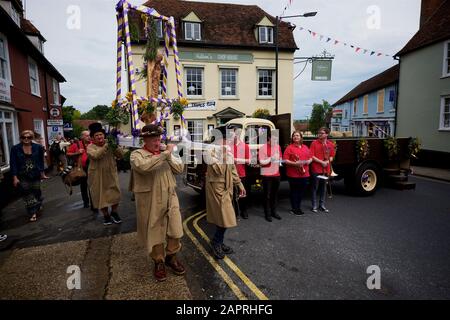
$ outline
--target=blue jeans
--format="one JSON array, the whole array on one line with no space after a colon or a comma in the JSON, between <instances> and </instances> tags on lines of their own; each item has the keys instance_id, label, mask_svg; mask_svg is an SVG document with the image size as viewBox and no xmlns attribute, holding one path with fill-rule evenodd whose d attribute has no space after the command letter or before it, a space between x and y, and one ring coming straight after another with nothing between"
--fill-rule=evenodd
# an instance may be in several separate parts
<instances>
[{"instance_id":1,"label":"blue jeans","mask_svg":"<svg viewBox=\"0 0 450 320\"><path fill-rule=\"evenodd\" d=\"M308 182L309 178L288 178L289 183L290 187L290 193L291 207L293 210L297 210L301 208L301 203L303 195L304 192L308 184Z\"/></svg>"},{"instance_id":2,"label":"blue jeans","mask_svg":"<svg viewBox=\"0 0 450 320\"><path fill-rule=\"evenodd\" d=\"M225 232L227 229L219 226L216 226L216 230L213 239L213 243L216 244L223 244L224 240L224 236Z\"/></svg>"},{"instance_id":3,"label":"blue jeans","mask_svg":"<svg viewBox=\"0 0 450 320\"><path fill-rule=\"evenodd\" d=\"M326 185L327 181L318 178L316 177L320 174L313 173L311 174L313 187L312 194L312 205L313 209L318 209L317 202L317 193L319 193L319 206L323 208L325 207L326 189Z\"/></svg>"}]
</instances>

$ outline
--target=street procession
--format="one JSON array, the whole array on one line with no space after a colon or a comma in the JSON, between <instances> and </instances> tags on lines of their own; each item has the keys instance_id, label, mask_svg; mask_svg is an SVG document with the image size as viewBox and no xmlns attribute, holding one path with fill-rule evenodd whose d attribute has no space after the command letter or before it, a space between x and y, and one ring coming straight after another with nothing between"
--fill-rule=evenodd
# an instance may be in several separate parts
<instances>
[{"instance_id":1,"label":"street procession","mask_svg":"<svg viewBox=\"0 0 450 320\"><path fill-rule=\"evenodd\" d=\"M119 0L74 4L44 0L40 6L29 0L0 1L0 197L0 300L213 300L217 301L248 300L448 300L450 205L447 198L450 191L450 30L450 0L415 0L407 5L400 1L388 10L384 0L370 6L351 0L342 2L343 9L310 1L255 1ZM220 314L272 316L271 303L262 302L266 307L231 305ZM177 304L172 314L208 317L221 311L193 304ZM65 23L46 21L50 4ZM406 24L400 26L391 12L404 11ZM60 38L74 42L62 45Z\"/></svg>"}]
</instances>

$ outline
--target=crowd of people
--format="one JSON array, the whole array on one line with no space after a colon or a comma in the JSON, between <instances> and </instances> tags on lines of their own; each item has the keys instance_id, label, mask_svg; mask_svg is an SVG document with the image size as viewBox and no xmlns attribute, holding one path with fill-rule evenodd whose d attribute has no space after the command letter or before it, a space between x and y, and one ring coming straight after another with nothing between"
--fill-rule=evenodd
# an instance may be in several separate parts
<instances>
[{"instance_id":1,"label":"crowd of people","mask_svg":"<svg viewBox=\"0 0 450 320\"><path fill-rule=\"evenodd\" d=\"M137 239L154 263L154 276L159 281L164 281L167 277L166 265L177 275L183 275L186 270L176 256L180 250L183 233L182 220L176 188L175 175L183 173L184 165L180 157L174 152L175 145L162 143L163 129L156 125L147 125L141 131L143 147L132 152L130 157L131 171L129 189L134 194L137 217ZM309 148L303 143L302 133L297 131L292 134L291 143L283 153L278 143L274 143L269 130L265 142L258 151L258 163L261 171L265 219L269 222L283 219L277 211L277 200L280 183L280 164L285 163L290 189L291 215L303 216L302 199L308 185L312 182L312 212L329 212L325 205L326 193L326 176L330 174L335 152L334 144L327 140L328 128L320 128L318 137ZM237 226L237 216L248 219L249 196L251 191L250 181L247 176L247 169L252 160L249 146L240 139L241 131L237 128L229 140L224 133L216 142L216 146L208 154L208 164L206 176L206 203L207 221L216 227L211 242L211 250L216 259L222 259L234 250L224 242L226 230ZM61 138L56 141L60 150L67 148L64 154L69 164L82 168L85 174L79 183L84 207L103 213L104 225L118 224L122 222L118 212L121 196L116 161L125 155L122 147L108 144L105 131L99 123L94 123L77 139L68 143ZM32 142L35 134L28 130L21 133L21 142L11 149L11 169L14 187L19 190L31 221L35 221L42 209L41 180L47 179L44 169L44 146ZM59 154L55 154L58 160L65 162ZM0 242L7 237L0 235Z\"/></svg>"}]
</instances>

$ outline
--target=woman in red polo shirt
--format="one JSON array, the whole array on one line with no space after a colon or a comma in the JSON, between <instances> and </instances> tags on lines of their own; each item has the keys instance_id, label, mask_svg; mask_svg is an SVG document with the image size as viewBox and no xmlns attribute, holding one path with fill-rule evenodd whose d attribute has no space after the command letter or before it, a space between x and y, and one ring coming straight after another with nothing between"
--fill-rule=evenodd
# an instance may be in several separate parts
<instances>
[{"instance_id":1,"label":"woman in red polo shirt","mask_svg":"<svg viewBox=\"0 0 450 320\"><path fill-rule=\"evenodd\" d=\"M296 131L292 134L291 143L286 149L283 156L286 166L286 174L288 178L290 189L291 209L290 213L297 216L300 216L304 214L301 208L301 203L304 191L307 187L310 175L309 170L309 165L312 161L310 150L306 145L303 145L303 137L301 132Z\"/></svg>"}]
</instances>

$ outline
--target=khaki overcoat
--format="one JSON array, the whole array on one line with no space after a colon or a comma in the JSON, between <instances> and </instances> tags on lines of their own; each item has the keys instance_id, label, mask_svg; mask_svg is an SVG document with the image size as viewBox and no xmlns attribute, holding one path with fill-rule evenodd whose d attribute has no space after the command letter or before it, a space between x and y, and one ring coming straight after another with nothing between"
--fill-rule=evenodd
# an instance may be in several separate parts
<instances>
[{"instance_id":1,"label":"khaki overcoat","mask_svg":"<svg viewBox=\"0 0 450 320\"><path fill-rule=\"evenodd\" d=\"M223 157L216 156L216 152L213 151L209 154L206 178L206 198L207 220L208 222L224 228L229 228L234 227L237 225L235 212L232 204L233 190L233 186L238 186L240 191L244 189L244 188L238 175L232 155L228 154L225 161L219 160Z\"/></svg>"},{"instance_id":2,"label":"khaki overcoat","mask_svg":"<svg viewBox=\"0 0 450 320\"><path fill-rule=\"evenodd\" d=\"M132 152L130 158L132 171L131 184L131 190L135 193L135 198L137 214L137 234L139 243L146 248L149 255L152 252L153 246L166 243L166 236L177 240L183 236L182 220L180 211L178 198L176 192L176 180L174 174L179 174L183 172L184 166L179 158L174 156L168 151L163 152L159 155L155 155L143 149L139 149Z\"/></svg>"},{"instance_id":3,"label":"khaki overcoat","mask_svg":"<svg viewBox=\"0 0 450 320\"><path fill-rule=\"evenodd\" d=\"M113 205L119 204L121 195L116 162L116 157L122 157L123 153L122 149L118 148L113 152L106 143L104 146L98 146L94 144L90 144L87 148L87 153L89 158L88 177L88 183L91 195L91 201L93 206L98 209L106 208Z\"/></svg>"}]
</instances>

